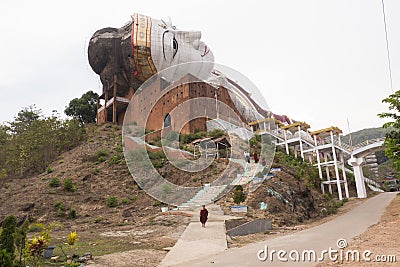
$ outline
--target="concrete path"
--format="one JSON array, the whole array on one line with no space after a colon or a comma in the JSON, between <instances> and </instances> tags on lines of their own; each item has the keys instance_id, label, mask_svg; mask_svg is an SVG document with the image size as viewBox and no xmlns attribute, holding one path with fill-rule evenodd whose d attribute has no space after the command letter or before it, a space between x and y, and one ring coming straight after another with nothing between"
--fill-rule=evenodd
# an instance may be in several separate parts
<instances>
[{"instance_id":1,"label":"concrete path","mask_svg":"<svg viewBox=\"0 0 400 267\"><path fill-rule=\"evenodd\" d=\"M199 258L208 257L217 253L227 250L226 232L225 225L225 220L240 218L238 217L223 215L223 212L218 205L212 204L213 205L206 205L209 212L208 220L206 224L206 228L202 227L199 221L199 214L200 208L197 208L193 211L187 211L185 212L193 214L192 220L174 246L159 265L159 267L172 266L179 264L186 266L185 262L194 260Z\"/></svg>"},{"instance_id":2,"label":"concrete path","mask_svg":"<svg viewBox=\"0 0 400 267\"><path fill-rule=\"evenodd\" d=\"M270 258L264 261L260 261L257 256L258 252L267 246L269 251L274 250L284 250L288 253L295 249L301 253L305 250L315 250L319 259L322 250L334 249L338 249L337 242L338 239L344 239L351 244L351 239L361 234L370 226L377 223L382 215L386 207L397 193L383 193L367 200L347 213L321 225L292 234L268 240L247 245L241 248L234 248L223 251L224 247L221 241L221 245L217 247L213 256L207 256L193 260L186 261L182 259L178 262L168 261L168 265L160 265L163 266L188 266L192 267L199 266L283 266L314 266L319 262L308 262L296 263L292 261L286 262L279 262L275 253L274 257L272 262ZM185 244L192 247L186 249L180 253L181 258L189 259L186 253L187 250L197 251L198 255L201 255L200 251L205 247L214 247L215 235L219 235L222 240L222 234L214 231L218 229L222 230L221 223L210 228L210 235L197 231L200 237L191 236L191 240L196 240L201 237L202 242L191 243L187 241ZM187 239L188 237L182 235L183 239ZM179 250L174 252L180 254ZM373 246L369 249L373 251ZM196 256L191 253L191 257ZM326 254L324 258L329 258ZM180 238L177 245L181 240Z\"/></svg>"}]
</instances>

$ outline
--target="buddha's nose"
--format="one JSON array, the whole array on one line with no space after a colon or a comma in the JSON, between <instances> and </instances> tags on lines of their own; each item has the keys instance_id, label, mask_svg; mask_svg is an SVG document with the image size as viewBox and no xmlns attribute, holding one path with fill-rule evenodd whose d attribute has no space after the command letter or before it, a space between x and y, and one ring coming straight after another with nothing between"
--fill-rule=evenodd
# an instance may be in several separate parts
<instances>
[{"instance_id":1,"label":"buddha's nose","mask_svg":"<svg viewBox=\"0 0 400 267\"><path fill-rule=\"evenodd\" d=\"M189 42L193 42L197 40L197 41L201 39L201 32L199 31L190 31L188 35Z\"/></svg>"}]
</instances>

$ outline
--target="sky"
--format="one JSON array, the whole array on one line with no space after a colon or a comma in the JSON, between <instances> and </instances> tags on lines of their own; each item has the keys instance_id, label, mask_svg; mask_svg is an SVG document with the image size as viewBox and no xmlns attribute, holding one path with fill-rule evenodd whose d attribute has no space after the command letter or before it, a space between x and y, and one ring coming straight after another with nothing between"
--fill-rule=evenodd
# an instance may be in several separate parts
<instances>
[{"instance_id":1,"label":"sky","mask_svg":"<svg viewBox=\"0 0 400 267\"><path fill-rule=\"evenodd\" d=\"M51 0L1 0L0 5L0 61L0 82L1 100L0 123L10 121L24 107L35 104L47 116L55 110L62 114L69 101L90 90L101 93L101 84L99 78L90 68L87 58L87 48L90 37L96 30L107 27L120 27L130 20L130 14L138 13L165 20L169 17L177 28L185 30L201 30L202 39L213 51L216 62L237 70L251 80L262 93L270 109L277 114L285 114L294 119L307 122L313 130L337 125L345 133L371 127L379 127L385 122L376 115L387 110L387 105L381 103L382 99L391 94L381 0L267 0L225 1L219 0L187 1L181 0L155 1ZM393 82L393 90L400 89L400 0L384 0L385 5Z\"/></svg>"}]
</instances>

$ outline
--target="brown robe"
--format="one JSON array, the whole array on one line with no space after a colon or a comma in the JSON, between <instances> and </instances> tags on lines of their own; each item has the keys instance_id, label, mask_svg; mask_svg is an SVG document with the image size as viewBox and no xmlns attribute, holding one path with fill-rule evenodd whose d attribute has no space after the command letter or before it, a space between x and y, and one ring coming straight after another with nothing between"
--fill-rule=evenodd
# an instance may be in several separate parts
<instances>
[{"instance_id":1,"label":"brown robe","mask_svg":"<svg viewBox=\"0 0 400 267\"><path fill-rule=\"evenodd\" d=\"M205 224L208 218L208 210L206 209L201 209L200 212L200 222L203 224Z\"/></svg>"}]
</instances>

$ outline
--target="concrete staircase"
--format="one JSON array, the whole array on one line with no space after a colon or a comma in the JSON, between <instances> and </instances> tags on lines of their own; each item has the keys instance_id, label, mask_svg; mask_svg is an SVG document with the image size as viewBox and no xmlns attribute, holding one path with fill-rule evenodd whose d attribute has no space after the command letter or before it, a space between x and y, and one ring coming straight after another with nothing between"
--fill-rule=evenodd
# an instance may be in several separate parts
<instances>
[{"instance_id":1,"label":"concrete staircase","mask_svg":"<svg viewBox=\"0 0 400 267\"><path fill-rule=\"evenodd\" d=\"M253 177L259 172L263 170L264 167L260 164L252 163L245 163L244 165L245 171L243 174L239 175L238 176L237 178L232 181L231 185L242 185L247 184L247 183L252 181Z\"/></svg>"},{"instance_id":2,"label":"concrete staircase","mask_svg":"<svg viewBox=\"0 0 400 267\"><path fill-rule=\"evenodd\" d=\"M206 184L203 189L198 192L195 196L185 203L182 204L178 206L178 209L189 209L197 207L211 203L213 203L223 191L226 187L226 185L217 186L213 186L209 184Z\"/></svg>"}]
</instances>

